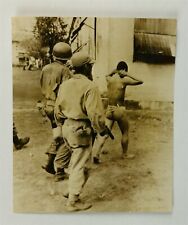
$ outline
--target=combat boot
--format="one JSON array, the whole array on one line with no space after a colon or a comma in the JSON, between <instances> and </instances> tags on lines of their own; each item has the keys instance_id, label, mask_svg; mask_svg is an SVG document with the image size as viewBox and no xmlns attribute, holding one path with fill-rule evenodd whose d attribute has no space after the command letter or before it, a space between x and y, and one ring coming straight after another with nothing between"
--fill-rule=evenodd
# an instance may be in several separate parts
<instances>
[{"instance_id":1,"label":"combat boot","mask_svg":"<svg viewBox=\"0 0 188 225\"><path fill-rule=\"evenodd\" d=\"M54 160L56 156L57 155L48 153L48 159L46 165L42 166L43 169L47 172L51 174L55 174L56 172L54 168Z\"/></svg>"},{"instance_id":2,"label":"combat boot","mask_svg":"<svg viewBox=\"0 0 188 225\"><path fill-rule=\"evenodd\" d=\"M100 164L100 161L98 157L93 157L93 163L96 164Z\"/></svg>"},{"instance_id":3,"label":"combat boot","mask_svg":"<svg viewBox=\"0 0 188 225\"><path fill-rule=\"evenodd\" d=\"M89 203L83 202L79 200L79 201L74 202L68 201L66 207L66 208L68 212L72 212L86 210L92 207L93 206Z\"/></svg>"},{"instance_id":4,"label":"combat boot","mask_svg":"<svg viewBox=\"0 0 188 225\"><path fill-rule=\"evenodd\" d=\"M60 143L58 139L56 140L57 139L53 140L51 144L46 153L48 155L48 159L46 165L43 165L42 168L47 172L51 174L55 174L56 172L54 166L54 161L56 156L57 150L59 147Z\"/></svg>"},{"instance_id":5,"label":"combat boot","mask_svg":"<svg viewBox=\"0 0 188 225\"><path fill-rule=\"evenodd\" d=\"M86 210L92 207L93 206L89 203L82 202L79 198L79 195L70 195L69 193L69 198L67 202L66 208L68 212L73 212L77 211Z\"/></svg>"},{"instance_id":6,"label":"combat boot","mask_svg":"<svg viewBox=\"0 0 188 225\"><path fill-rule=\"evenodd\" d=\"M57 171L55 175L55 182L58 182L63 180L67 178L68 178L68 176L65 172L63 168L57 168Z\"/></svg>"},{"instance_id":7,"label":"combat boot","mask_svg":"<svg viewBox=\"0 0 188 225\"><path fill-rule=\"evenodd\" d=\"M23 148L30 140L30 138L29 137L21 138L19 139L17 135L14 135L13 138L13 142L16 149L19 150Z\"/></svg>"},{"instance_id":8,"label":"combat boot","mask_svg":"<svg viewBox=\"0 0 188 225\"><path fill-rule=\"evenodd\" d=\"M69 193L70 192L66 191L63 193L63 197L68 199L69 197ZM75 195L74 201L76 202L81 201L79 197L79 195Z\"/></svg>"}]
</instances>

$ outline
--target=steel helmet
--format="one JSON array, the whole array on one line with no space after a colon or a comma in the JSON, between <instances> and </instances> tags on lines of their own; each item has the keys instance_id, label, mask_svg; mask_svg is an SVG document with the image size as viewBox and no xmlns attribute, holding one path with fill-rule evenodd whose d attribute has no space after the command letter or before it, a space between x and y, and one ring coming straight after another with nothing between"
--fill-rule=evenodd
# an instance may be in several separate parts
<instances>
[{"instance_id":1,"label":"steel helmet","mask_svg":"<svg viewBox=\"0 0 188 225\"><path fill-rule=\"evenodd\" d=\"M92 64L94 63L94 59L93 61L90 56L85 53L81 52L78 52L74 54L71 59L72 65L74 67L80 67L84 65L85 64L90 63L88 64Z\"/></svg>"},{"instance_id":2,"label":"steel helmet","mask_svg":"<svg viewBox=\"0 0 188 225\"><path fill-rule=\"evenodd\" d=\"M63 42L60 42L56 44L55 45L53 48L53 56L57 57L55 58L58 59L63 60L67 60L71 58L72 54L72 52L71 48L68 44Z\"/></svg>"}]
</instances>

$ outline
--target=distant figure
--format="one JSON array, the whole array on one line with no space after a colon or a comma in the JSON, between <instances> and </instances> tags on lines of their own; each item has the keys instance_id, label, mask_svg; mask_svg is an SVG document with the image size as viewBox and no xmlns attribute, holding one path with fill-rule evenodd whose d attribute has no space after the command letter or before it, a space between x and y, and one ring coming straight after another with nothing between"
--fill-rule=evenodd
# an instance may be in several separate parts
<instances>
[{"instance_id":1,"label":"distant figure","mask_svg":"<svg viewBox=\"0 0 188 225\"><path fill-rule=\"evenodd\" d=\"M29 137L21 138L18 137L18 133L14 123L13 124L13 141L14 145L17 150L20 150L28 143L30 139Z\"/></svg>"},{"instance_id":2,"label":"distant figure","mask_svg":"<svg viewBox=\"0 0 188 225\"><path fill-rule=\"evenodd\" d=\"M35 61L36 68L39 69L40 67L39 62L40 64L40 59L38 58L36 58Z\"/></svg>"},{"instance_id":3,"label":"distant figure","mask_svg":"<svg viewBox=\"0 0 188 225\"><path fill-rule=\"evenodd\" d=\"M28 68L29 64L29 59L30 58L26 57L24 62L23 69L24 70L26 70Z\"/></svg>"},{"instance_id":4,"label":"distant figure","mask_svg":"<svg viewBox=\"0 0 188 225\"><path fill-rule=\"evenodd\" d=\"M128 135L129 125L124 104L124 100L125 96L126 88L129 84L133 86L143 84L143 82L139 80L134 78L128 74L128 65L123 61L122 61L118 63L116 70L106 76L107 84L108 106L106 113L106 124L109 128L111 130L113 126L115 121L117 121L119 127L122 134L121 142L122 148L122 155L123 157L132 158L135 156L133 155L127 155L128 145ZM97 136L96 140L97 148L98 149L94 149L93 154L93 162L97 164L98 162L99 164L99 158L101 151L106 139L108 138L108 135L104 136L105 137Z\"/></svg>"},{"instance_id":5,"label":"distant figure","mask_svg":"<svg viewBox=\"0 0 188 225\"><path fill-rule=\"evenodd\" d=\"M41 69L43 66L43 62L42 58L39 58L39 68Z\"/></svg>"},{"instance_id":6,"label":"distant figure","mask_svg":"<svg viewBox=\"0 0 188 225\"><path fill-rule=\"evenodd\" d=\"M48 52L43 58L42 66L43 65L44 66L51 63L50 54Z\"/></svg>"},{"instance_id":7,"label":"distant figure","mask_svg":"<svg viewBox=\"0 0 188 225\"><path fill-rule=\"evenodd\" d=\"M43 63L41 58L37 58L35 64L37 69L41 69L43 67Z\"/></svg>"},{"instance_id":8,"label":"distant figure","mask_svg":"<svg viewBox=\"0 0 188 225\"><path fill-rule=\"evenodd\" d=\"M29 70L31 70L35 65L35 59L32 55L29 59L28 71Z\"/></svg>"}]
</instances>

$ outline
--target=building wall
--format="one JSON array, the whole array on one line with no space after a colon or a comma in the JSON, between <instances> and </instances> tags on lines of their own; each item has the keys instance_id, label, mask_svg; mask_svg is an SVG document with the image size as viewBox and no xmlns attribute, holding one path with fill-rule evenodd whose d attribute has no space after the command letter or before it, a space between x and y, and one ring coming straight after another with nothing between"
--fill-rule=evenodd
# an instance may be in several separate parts
<instances>
[{"instance_id":1,"label":"building wall","mask_svg":"<svg viewBox=\"0 0 188 225\"><path fill-rule=\"evenodd\" d=\"M133 46L134 24L134 19L111 18L97 18L97 51L96 64L93 71L95 80L98 84L101 91L105 91L106 87L106 84L104 75L112 71L116 66L119 61L123 60L127 62L131 62L133 57Z\"/></svg>"},{"instance_id":2,"label":"building wall","mask_svg":"<svg viewBox=\"0 0 188 225\"><path fill-rule=\"evenodd\" d=\"M174 84L175 68L175 64L150 64L142 62L135 62L129 64L129 70L130 74L143 81L144 81L144 85L134 86L128 86L127 89L125 98L129 100L148 101L159 101L172 102L174 97Z\"/></svg>"},{"instance_id":3,"label":"building wall","mask_svg":"<svg viewBox=\"0 0 188 225\"><path fill-rule=\"evenodd\" d=\"M12 63L15 67L16 66L20 65L19 58L19 54L22 53L26 53L25 49L24 49L20 46L20 42L18 41L13 41L12 44Z\"/></svg>"}]
</instances>

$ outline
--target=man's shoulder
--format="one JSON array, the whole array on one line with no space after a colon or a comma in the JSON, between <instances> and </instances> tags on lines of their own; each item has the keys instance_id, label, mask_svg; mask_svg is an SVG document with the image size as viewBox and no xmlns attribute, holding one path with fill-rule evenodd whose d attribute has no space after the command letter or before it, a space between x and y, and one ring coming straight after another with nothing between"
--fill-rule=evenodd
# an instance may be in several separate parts
<instances>
[{"instance_id":1,"label":"man's shoulder","mask_svg":"<svg viewBox=\"0 0 188 225\"><path fill-rule=\"evenodd\" d=\"M86 87L86 91L90 91L99 92L99 89L96 83L95 82L88 79Z\"/></svg>"},{"instance_id":2,"label":"man's shoulder","mask_svg":"<svg viewBox=\"0 0 188 225\"><path fill-rule=\"evenodd\" d=\"M108 76L106 80L108 80L106 81L112 83L115 82L121 82L121 84L124 80L124 79L127 75L123 73L124 74L122 74L118 72L114 73L112 76Z\"/></svg>"},{"instance_id":3,"label":"man's shoulder","mask_svg":"<svg viewBox=\"0 0 188 225\"><path fill-rule=\"evenodd\" d=\"M86 77L87 76L81 75L80 76L80 82L84 84L82 85L87 85L89 89L90 88L94 88L96 86L94 82Z\"/></svg>"},{"instance_id":4,"label":"man's shoulder","mask_svg":"<svg viewBox=\"0 0 188 225\"><path fill-rule=\"evenodd\" d=\"M84 87L84 86L88 88L88 89L97 87L94 83L94 82L88 79L88 78L81 74L73 74L71 78L62 83L62 85L69 85L77 83L77 85L81 86L79 87Z\"/></svg>"},{"instance_id":5,"label":"man's shoulder","mask_svg":"<svg viewBox=\"0 0 188 225\"><path fill-rule=\"evenodd\" d=\"M42 69L42 71L47 71L51 69L53 67L54 67L53 63L48 63L50 64L46 64Z\"/></svg>"},{"instance_id":6,"label":"man's shoulder","mask_svg":"<svg viewBox=\"0 0 188 225\"><path fill-rule=\"evenodd\" d=\"M52 70L54 70L63 71L61 70L66 71L71 71L69 69L65 64L59 63L55 61L51 63L44 66L42 70L45 71Z\"/></svg>"}]
</instances>

